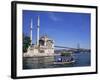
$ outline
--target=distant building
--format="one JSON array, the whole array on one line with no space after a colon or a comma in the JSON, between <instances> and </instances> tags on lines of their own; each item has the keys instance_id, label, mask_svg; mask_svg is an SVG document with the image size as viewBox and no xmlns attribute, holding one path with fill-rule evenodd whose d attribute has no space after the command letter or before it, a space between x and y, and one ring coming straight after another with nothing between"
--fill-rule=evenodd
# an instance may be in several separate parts
<instances>
[{"instance_id":1,"label":"distant building","mask_svg":"<svg viewBox=\"0 0 100 80\"><path fill-rule=\"evenodd\" d=\"M40 28L39 30L40 24L40 20L38 15L38 19L37 32L37 40L36 44L33 45L32 42L32 19L31 21L30 30L30 34L31 44L28 49L27 53L24 53L25 58L26 57L33 56L54 56L54 40L53 40L49 38L48 37L47 35L39 37L39 32Z\"/></svg>"}]
</instances>

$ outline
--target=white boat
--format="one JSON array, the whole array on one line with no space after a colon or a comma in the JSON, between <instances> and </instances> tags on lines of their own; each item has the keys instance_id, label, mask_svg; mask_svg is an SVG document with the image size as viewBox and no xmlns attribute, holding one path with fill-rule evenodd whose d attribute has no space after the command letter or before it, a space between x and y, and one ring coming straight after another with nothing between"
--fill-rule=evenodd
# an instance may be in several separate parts
<instances>
[{"instance_id":1,"label":"white boat","mask_svg":"<svg viewBox=\"0 0 100 80\"><path fill-rule=\"evenodd\" d=\"M76 61L74 60L70 61L61 62L63 61L59 62L59 61L53 63L56 64L67 64L74 63Z\"/></svg>"}]
</instances>

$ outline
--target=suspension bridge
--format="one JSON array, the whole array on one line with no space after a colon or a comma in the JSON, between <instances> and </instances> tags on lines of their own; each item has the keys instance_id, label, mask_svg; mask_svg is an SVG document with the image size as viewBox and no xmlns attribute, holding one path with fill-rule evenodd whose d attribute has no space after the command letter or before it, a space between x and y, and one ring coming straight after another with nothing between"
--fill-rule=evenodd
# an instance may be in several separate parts
<instances>
[{"instance_id":1,"label":"suspension bridge","mask_svg":"<svg viewBox=\"0 0 100 80\"><path fill-rule=\"evenodd\" d=\"M79 46L76 48L69 47L61 46L53 46L56 48L60 48L68 51L75 52L90 52L91 50L90 49L80 48Z\"/></svg>"}]
</instances>

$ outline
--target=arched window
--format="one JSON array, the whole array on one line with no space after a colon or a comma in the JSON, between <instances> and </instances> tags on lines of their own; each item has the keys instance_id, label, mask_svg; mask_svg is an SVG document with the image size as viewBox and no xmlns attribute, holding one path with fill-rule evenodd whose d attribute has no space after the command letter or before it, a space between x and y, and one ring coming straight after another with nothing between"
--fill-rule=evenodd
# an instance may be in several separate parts
<instances>
[{"instance_id":1,"label":"arched window","mask_svg":"<svg viewBox=\"0 0 100 80\"><path fill-rule=\"evenodd\" d=\"M44 46L44 41L43 40L39 40L39 45Z\"/></svg>"}]
</instances>

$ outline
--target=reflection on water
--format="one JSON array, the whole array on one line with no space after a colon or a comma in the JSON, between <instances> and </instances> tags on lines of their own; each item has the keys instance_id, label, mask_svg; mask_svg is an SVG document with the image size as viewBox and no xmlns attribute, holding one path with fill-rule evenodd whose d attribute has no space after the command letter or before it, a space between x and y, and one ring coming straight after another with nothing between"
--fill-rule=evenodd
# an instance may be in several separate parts
<instances>
[{"instance_id":1,"label":"reflection on water","mask_svg":"<svg viewBox=\"0 0 100 80\"><path fill-rule=\"evenodd\" d=\"M75 61L74 63L59 64L54 64L54 60L55 61L60 57L62 57L58 55L53 57L37 57L27 58L23 58L23 69L33 69L46 68L52 68L65 67L71 67L84 66L90 66L91 62L90 63L91 59L90 61L90 55L91 57L90 53L75 53L77 54L73 54Z\"/></svg>"}]
</instances>

